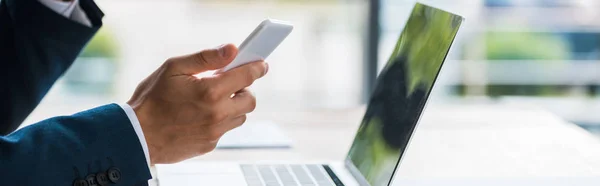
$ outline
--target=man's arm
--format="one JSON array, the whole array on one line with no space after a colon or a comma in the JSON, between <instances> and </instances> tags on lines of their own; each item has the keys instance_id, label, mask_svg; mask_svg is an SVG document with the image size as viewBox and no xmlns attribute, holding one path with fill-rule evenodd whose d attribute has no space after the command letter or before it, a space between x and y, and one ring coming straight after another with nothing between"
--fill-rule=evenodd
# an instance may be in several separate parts
<instances>
[{"instance_id":1,"label":"man's arm","mask_svg":"<svg viewBox=\"0 0 600 186\"><path fill-rule=\"evenodd\" d=\"M2 0L0 4L0 65L4 66L0 70L0 128L0 174L5 185L37 185L49 183L53 185L70 185L79 181L87 182L104 180L126 185L132 185L136 183L146 183L150 176L143 150L135 130L124 111L116 105L109 105L66 117L59 117L43 121L15 132L7 136L2 136L12 132L37 105L53 84L68 68L82 49L100 27L103 14L91 0L80 0L78 7L71 7L72 15L59 13L36 0Z\"/></svg>"},{"instance_id":2,"label":"man's arm","mask_svg":"<svg viewBox=\"0 0 600 186\"><path fill-rule=\"evenodd\" d=\"M0 137L0 174L2 178L2 184L11 185L72 185L82 181L92 185L99 182L112 183L119 185L128 185L146 184L151 177L142 149L125 113L117 104L111 104L86 111L70 116L57 117L42 121L19 130L5 137Z\"/></svg>"},{"instance_id":3,"label":"man's arm","mask_svg":"<svg viewBox=\"0 0 600 186\"><path fill-rule=\"evenodd\" d=\"M80 5L92 24L92 28L75 22L51 10L43 5L37 0L3 0L0 4L0 60L2 67L0 71L0 80L2 85L0 92L0 135L4 135L14 131L27 116L37 105L53 84L69 67L83 48L101 26L102 13L92 0L81 0Z\"/></svg>"},{"instance_id":4,"label":"man's arm","mask_svg":"<svg viewBox=\"0 0 600 186\"><path fill-rule=\"evenodd\" d=\"M43 4L50 9L59 14L63 16L79 23L88 27L92 27L90 20L79 4L79 0L38 0ZM134 111L129 105L125 104L120 105L125 112L129 120L137 135L145 155L148 165L150 165L149 156L149 152L145 138L138 119Z\"/></svg>"}]
</instances>

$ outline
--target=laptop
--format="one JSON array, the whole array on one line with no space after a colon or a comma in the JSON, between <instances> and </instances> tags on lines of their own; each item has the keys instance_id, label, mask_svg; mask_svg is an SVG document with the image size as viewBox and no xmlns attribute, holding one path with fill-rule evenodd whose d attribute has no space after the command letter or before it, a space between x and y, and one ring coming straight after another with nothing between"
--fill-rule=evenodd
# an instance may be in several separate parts
<instances>
[{"instance_id":1,"label":"laptop","mask_svg":"<svg viewBox=\"0 0 600 186\"><path fill-rule=\"evenodd\" d=\"M192 165L183 163L172 165L157 165L159 185L178 185L271 186L353 186L362 185L382 186L391 184L396 170L409 143L439 72L463 20L461 16L457 15L420 3L416 3L406 24L386 65L379 76L374 90L368 103L366 112L345 160L340 162L320 163L252 163L246 164L230 163L202 162Z\"/></svg>"}]
</instances>

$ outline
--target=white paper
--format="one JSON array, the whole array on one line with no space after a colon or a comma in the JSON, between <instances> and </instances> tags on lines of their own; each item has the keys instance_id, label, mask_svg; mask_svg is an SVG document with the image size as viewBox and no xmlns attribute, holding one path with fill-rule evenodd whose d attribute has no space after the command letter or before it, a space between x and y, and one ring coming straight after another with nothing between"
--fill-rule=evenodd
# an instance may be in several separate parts
<instances>
[{"instance_id":1,"label":"white paper","mask_svg":"<svg viewBox=\"0 0 600 186\"><path fill-rule=\"evenodd\" d=\"M250 121L237 128L230 131L223 136L219 141L217 148L221 149L244 148L291 148L291 140L286 136L281 128L276 124L272 122L268 121Z\"/></svg>"}]
</instances>

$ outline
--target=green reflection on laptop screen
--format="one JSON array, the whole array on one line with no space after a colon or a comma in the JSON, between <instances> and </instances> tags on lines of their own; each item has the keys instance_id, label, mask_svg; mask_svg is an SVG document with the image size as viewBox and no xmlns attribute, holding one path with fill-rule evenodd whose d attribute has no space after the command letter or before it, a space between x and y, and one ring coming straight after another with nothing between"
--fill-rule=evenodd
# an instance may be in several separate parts
<instances>
[{"instance_id":1,"label":"green reflection on laptop screen","mask_svg":"<svg viewBox=\"0 0 600 186\"><path fill-rule=\"evenodd\" d=\"M349 160L371 185L387 185L390 181L397 165L409 141L439 71L463 19L459 16L417 2L412 12L389 60L379 77L362 122L348 155Z\"/></svg>"}]
</instances>

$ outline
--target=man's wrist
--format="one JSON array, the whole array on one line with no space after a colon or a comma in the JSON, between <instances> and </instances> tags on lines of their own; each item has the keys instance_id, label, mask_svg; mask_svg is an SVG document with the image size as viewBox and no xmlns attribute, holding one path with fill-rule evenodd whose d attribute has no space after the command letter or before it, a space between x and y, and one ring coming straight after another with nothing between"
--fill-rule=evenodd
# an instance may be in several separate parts
<instances>
[{"instance_id":1,"label":"man's wrist","mask_svg":"<svg viewBox=\"0 0 600 186\"><path fill-rule=\"evenodd\" d=\"M127 103L133 111L137 117L139 124L140 128L143 132L146 140L147 147L147 151L149 155L149 165L153 165L161 158L159 150L162 148L161 145L164 140L156 139L157 135L156 134L157 131L153 127L152 125L155 121L146 109L149 103L145 103L147 106L142 107L143 100L139 99L135 95Z\"/></svg>"},{"instance_id":2,"label":"man's wrist","mask_svg":"<svg viewBox=\"0 0 600 186\"><path fill-rule=\"evenodd\" d=\"M136 113L130 105L125 103L126 104L120 104L121 107L124 111L129 119L132 126L139 140L139 141L144 153L146 161L149 167L151 165L150 156L147 142L139 120Z\"/></svg>"}]
</instances>

